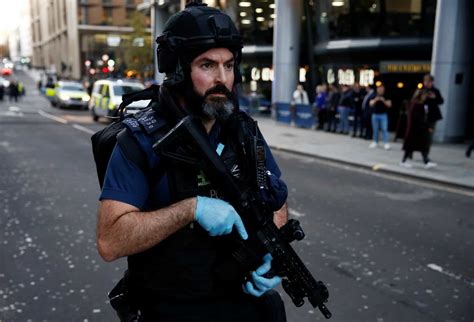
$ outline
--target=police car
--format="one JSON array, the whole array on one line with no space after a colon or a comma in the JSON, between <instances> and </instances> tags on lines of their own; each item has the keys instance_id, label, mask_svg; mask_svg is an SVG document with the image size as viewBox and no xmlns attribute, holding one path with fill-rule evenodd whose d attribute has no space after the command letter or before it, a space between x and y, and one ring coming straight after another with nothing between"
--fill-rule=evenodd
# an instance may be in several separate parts
<instances>
[{"instance_id":1,"label":"police car","mask_svg":"<svg viewBox=\"0 0 474 322\"><path fill-rule=\"evenodd\" d=\"M139 83L121 80L99 80L94 83L89 104L89 109L91 112L92 117L94 121L98 121L99 117L111 117L122 101L122 95L138 91L145 89L145 86ZM150 100L141 100L143 101L138 101L131 104L127 107L127 113L134 113L145 107L149 104Z\"/></svg>"},{"instance_id":2,"label":"police car","mask_svg":"<svg viewBox=\"0 0 474 322\"><path fill-rule=\"evenodd\" d=\"M73 107L84 109L87 109L90 98L82 84L78 82L66 81L59 81L55 88L55 92L54 96L51 101L51 104L60 108Z\"/></svg>"}]
</instances>

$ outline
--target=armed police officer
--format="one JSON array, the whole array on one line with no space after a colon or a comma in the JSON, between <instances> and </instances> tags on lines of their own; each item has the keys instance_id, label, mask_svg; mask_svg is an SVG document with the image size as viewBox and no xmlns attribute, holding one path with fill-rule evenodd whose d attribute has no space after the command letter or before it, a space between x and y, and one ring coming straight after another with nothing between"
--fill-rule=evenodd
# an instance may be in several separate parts
<instances>
[{"instance_id":1,"label":"armed police officer","mask_svg":"<svg viewBox=\"0 0 474 322\"><path fill-rule=\"evenodd\" d=\"M234 137L239 134L226 128L228 120L239 113L235 87L241 80L239 69L241 58L242 40L230 17L218 10L198 3L191 3L182 11L171 17L166 24L162 35L157 38L159 70L167 75L160 91L159 105L136 118L125 118L128 133L145 153L153 176L133 162L118 143L115 147L109 162L103 186L98 213L97 246L103 260L110 261L127 256L128 270L126 281L128 299L144 321L247 321L267 321L268 305L264 305L263 296L280 283L281 278L264 276L271 268L271 255L261 256L261 266L248 274L247 280L226 278L226 270L219 268L229 255L224 238L231 233L246 241L248 232L240 216L228 202L219 198L219 192L200 170L165 161L151 149L158 133L164 129L171 129L175 123L165 111L170 100L189 114L200 119L206 131L210 143L224 161L233 175L238 178L243 169L237 156ZM273 220L279 228L287 221L286 186L280 178L281 173L267 145L265 143L265 164L268 187L264 197L275 212Z\"/></svg>"}]
</instances>

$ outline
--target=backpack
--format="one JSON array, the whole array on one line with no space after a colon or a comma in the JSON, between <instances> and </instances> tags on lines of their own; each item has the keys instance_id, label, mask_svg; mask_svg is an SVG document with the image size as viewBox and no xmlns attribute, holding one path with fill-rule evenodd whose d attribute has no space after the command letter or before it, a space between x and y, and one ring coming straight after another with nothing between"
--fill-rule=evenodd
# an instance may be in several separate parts
<instances>
[{"instance_id":1,"label":"backpack","mask_svg":"<svg viewBox=\"0 0 474 322\"><path fill-rule=\"evenodd\" d=\"M126 118L131 117L137 119L146 112L157 107L159 88L156 84L144 90L123 95L121 104L115 112L114 117L116 120L104 128L93 134L91 138L93 154L100 188L102 188L108 164L114 148L117 143L128 159L146 172L148 171L148 164L146 155L139 145L136 139L128 133L127 127L122 121ZM132 115L125 115L124 110L130 104L136 101L151 99L150 104L144 110Z\"/></svg>"}]
</instances>

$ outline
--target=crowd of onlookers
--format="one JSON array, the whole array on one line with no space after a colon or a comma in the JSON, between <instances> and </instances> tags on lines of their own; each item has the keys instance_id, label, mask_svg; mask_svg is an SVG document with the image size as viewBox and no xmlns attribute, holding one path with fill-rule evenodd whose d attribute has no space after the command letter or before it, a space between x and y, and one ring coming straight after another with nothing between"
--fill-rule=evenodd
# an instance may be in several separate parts
<instances>
[{"instance_id":1,"label":"crowd of onlookers","mask_svg":"<svg viewBox=\"0 0 474 322\"><path fill-rule=\"evenodd\" d=\"M379 136L381 131L383 144L380 146L387 150L390 149L388 129L388 119L389 111L392 107L392 101L386 97L384 84L380 83L376 86L364 87L356 83L352 86L346 85L324 84L316 86L316 97L313 106L317 121L316 129L345 134L350 134L354 137L364 138L373 141L368 145L371 149L379 146ZM442 118L439 106L444 101L439 91L433 86L434 78L430 75L424 75L422 88L416 90L408 104L408 117L404 139L403 151L405 151L400 165L408 168L413 166L408 162L415 151L421 152L426 169L437 166L428 157L436 122ZM293 94L293 104L309 104L308 95L300 83ZM351 117L352 124L348 121Z\"/></svg>"},{"instance_id":2,"label":"crowd of onlookers","mask_svg":"<svg viewBox=\"0 0 474 322\"><path fill-rule=\"evenodd\" d=\"M8 85L9 86L4 86L3 82L0 82L0 101L4 101L4 96L8 95L9 99L9 101L13 101L18 102L19 97L25 95L25 89L23 83L19 81L13 80L11 80Z\"/></svg>"}]
</instances>

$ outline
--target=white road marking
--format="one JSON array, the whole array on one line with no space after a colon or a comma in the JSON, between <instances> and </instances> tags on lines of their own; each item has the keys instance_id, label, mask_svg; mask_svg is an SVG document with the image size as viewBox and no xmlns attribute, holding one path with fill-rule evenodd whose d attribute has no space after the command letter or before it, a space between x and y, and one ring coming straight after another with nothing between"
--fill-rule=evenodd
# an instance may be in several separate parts
<instances>
[{"instance_id":1,"label":"white road marking","mask_svg":"<svg viewBox=\"0 0 474 322\"><path fill-rule=\"evenodd\" d=\"M25 115L21 112L7 111L0 113L0 115L14 117L22 117Z\"/></svg>"},{"instance_id":2,"label":"white road marking","mask_svg":"<svg viewBox=\"0 0 474 322\"><path fill-rule=\"evenodd\" d=\"M64 119L53 115L45 112L41 110L38 111L38 112L41 116L54 120L63 124L68 124L68 121Z\"/></svg>"},{"instance_id":3,"label":"white road marking","mask_svg":"<svg viewBox=\"0 0 474 322\"><path fill-rule=\"evenodd\" d=\"M291 208L289 210L289 214L293 216L299 218L304 217L307 215L304 213L302 213L295 210Z\"/></svg>"},{"instance_id":4,"label":"white road marking","mask_svg":"<svg viewBox=\"0 0 474 322\"><path fill-rule=\"evenodd\" d=\"M89 134L94 134L95 132L95 131L88 128L80 125L78 124L74 124L71 126L78 130L82 131Z\"/></svg>"},{"instance_id":5,"label":"white road marking","mask_svg":"<svg viewBox=\"0 0 474 322\"><path fill-rule=\"evenodd\" d=\"M11 106L7 109L9 109L9 111L15 112L19 112L20 110L20 108L15 106Z\"/></svg>"},{"instance_id":6,"label":"white road marking","mask_svg":"<svg viewBox=\"0 0 474 322\"><path fill-rule=\"evenodd\" d=\"M474 286L474 281L469 280L469 279L457 274L450 272L444 269L440 266L436 264L432 263L428 264L427 263L427 267L432 270L440 273L454 279L463 281L469 285L472 286Z\"/></svg>"}]
</instances>

